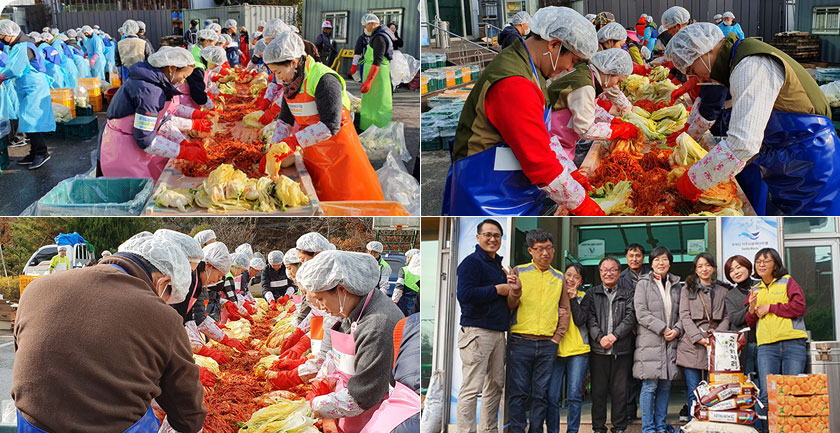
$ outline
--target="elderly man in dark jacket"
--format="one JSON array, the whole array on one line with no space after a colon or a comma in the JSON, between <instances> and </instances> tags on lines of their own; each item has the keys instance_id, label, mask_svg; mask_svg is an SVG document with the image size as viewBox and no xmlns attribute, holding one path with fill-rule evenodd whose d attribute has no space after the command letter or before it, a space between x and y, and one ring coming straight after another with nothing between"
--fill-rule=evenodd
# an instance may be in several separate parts
<instances>
[{"instance_id":1,"label":"elderly man in dark jacket","mask_svg":"<svg viewBox=\"0 0 840 433\"><path fill-rule=\"evenodd\" d=\"M588 323L591 351L590 369L592 380L592 426L594 433L606 433L606 398L610 394L613 433L623 433L627 426L627 390L628 378L633 360L634 340L633 331L637 325L634 310L634 297L632 289L619 285L619 261L612 257L606 257L599 263L599 271L602 283L591 290L592 302Z\"/></svg>"}]
</instances>

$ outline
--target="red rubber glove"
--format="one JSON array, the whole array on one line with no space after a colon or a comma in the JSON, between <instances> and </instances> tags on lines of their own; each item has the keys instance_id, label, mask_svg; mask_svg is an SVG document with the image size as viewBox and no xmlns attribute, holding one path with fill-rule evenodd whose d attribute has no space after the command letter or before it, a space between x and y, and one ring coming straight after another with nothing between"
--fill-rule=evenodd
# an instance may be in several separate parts
<instances>
[{"instance_id":1,"label":"red rubber glove","mask_svg":"<svg viewBox=\"0 0 840 433\"><path fill-rule=\"evenodd\" d=\"M230 75L231 73L230 69L226 68L222 68L219 74L218 75L222 77L224 77Z\"/></svg>"},{"instance_id":2,"label":"red rubber glove","mask_svg":"<svg viewBox=\"0 0 840 433\"><path fill-rule=\"evenodd\" d=\"M313 383L310 391L306 394L305 399L311 403L314 398L322 395L326 395L332 392L332 389L327 379L322 379Z\"/></svg>"},{"instance_id":3,"label":"red rubber glove","mask_svg":"<svg viewBox=\"0 0 840 433\"><path fill-rule=\"evenodd\" d=\"M219 342L224 345L235 349L241 352L245 352L247 349L245 345L239 340L225 335L223 339Z\"/></svg>"},{"instance_id":4,"label":"red rubber glove","mask_svg":"<svg viewBox=\"0 0 840 433\"><path fill-rule=\"evenodd\" d=\"M633 74L645 76L649 74L651 70L651 69L645 66L646 65L641 65L635 62L633 62Z\"/></svg>"},{"instance_id":5,"label":"red rubber glove","mask_svg":"<svg viewBox=\"0 0 840 433\"><path fill-rule=\"evenodd\" d=\"M357 70L357 64L356 66L355 64L351 66L350 71L350 75L354 75Z\"/></svg>"},{"instance_id":6,"label":"red rubber glove","mask_svg":"<svg viewBox=\"0 0 840 433\"><path fill-rule=\"evenodd\" d=\"M208 387L213 387L215 384L217 379L214 373L207 369L203 367L199 366L200 371L199 378L203 386Z\"/></svg>"},{"instance_id":7,"label":"red rubber glove","mask_svg":"<svg viewBox=\"0 0 840 433\"><path fill-rule=\"evenodd\" d=\"M572 214L578 216L605 216L604 212L598 204L587 195L583 202L578 207L571 211Z\"/></svg>"},{"instance_id":8,"label":"red rubber glove","mask_svg":"<svg viewBox=\"0 0 840 433\"><path fill-rule=\"evenodd\" d=\"M308 336L304 335L296 344L281 354L281 357L294 358L300 358L306 350L310 348L311 342Z\"/></svg>"},{"instance_id":9,"label":"red rubber glove","mask_svg":"<svg viewBox=\"0 0 840 433\"><path fill-rule=\"evenodd\" d=\"M666 144L671 147L673 147L676 145L676 141L675 141L680 134L687 131L689 125L686 122L686 125L681 129L669 135L666 140Z\"/></svg>"},{"instance_id":10,"label":"red rubber glove","mask_svg":"<svg viewBox=\"0 0 840 433\"><path fill-rule=\"evenodd\" d=\"M289 302L290 297L287 295L285 295L279 299L279 303L283 305L284 305Z\"/></svg>"},{"instance_id":11,"label":"red rubber glove","mask_svg":"<svg viewBox=\"0 0 840 433\"><path fill-rule=\"evenodd\" d=\"M275 361L271 368L272 370L279 371L293 370L307 361L304 357L299 359L283 359Z\"/></svg>"},{"instance_id":12,"label":"red rubber glove","mask_svg":"<svg viewBox=\"0 0 840 433\"><path fill-rule=\"evenodd\" d=\"M234 320L232 321L240 320L242 317L239 312L236 303L229 300L224 306L225 310L227 311L229 320Z\"/></svg>"},{"instance_id":13,"label":"red rubber glove","mask_svg":"<svg viewBox=\"0 0 840 433\"><path fill-rule=\"evenodd\" d=\"M690 77L681 87L673 91L671 95L671 104L673 105L678 98L684 94L697 88L699 83L697 77Z\"/></svg>"},{"instance_id":14,"label":"red rubber glove","mask_svg":"<svg viewBox=\"0 0 840 433\"><path fill-rule=\"evenodd\" d=\"M212 117L213 113L210 111L199 110L195 110L192 114L191 118L194 120L199 119L208 119Z\"/></svg>"},{"instance_id":15,"label":"red rubber glove","mask_svg":"<svg viewBox=\"0 0 840 433\"><path fill-rule=\"evenodd\" d=\"M255 314L256 314L256 310L251 302L246 300L244 303L244 307L248 313L252 315Z\"/></svg>"},{"instance_id":16,"label":"red rubber glove","mask_svg":"<svg viewBox=\"0 0 840 433\"><path fill-rule=\"evenodd\" d=\"M688 175L688 171L678 179L677 184L677 188L680 194L692 201L697 201L699 197L703 192L694 185Z\"/></svg>"},{"instance_id":17,"label":"red rubber glove","mask_svg":"<svg viewBox=\"0 0 840 433\"><path fill-rule=\"evenodd\" d=\"M372 65L369 71L365 81L361 86L361 93L363 94L369 92L371 87L372 82L379 71L380 67L376 65Z\"/></svg>"},{"instance_id":18,"label":"red rubber glove","mask_svg":"<svg viewBox=\"0 0 840 433\"><path fill-rule=\"evenodd\" d=\"M194 162L201 164L206 164L208 161L208 159L205 148L200 144L191 143L188 145L181 145L179 154L178 154L177 158L186 160Z\"/></svg>"},{"instance_id":19,"label":"red rubber glove","mask_svg":"<svg viewBox=\"0 0 840 433\"><path fill-rule=\"evenodd\" d=\"M605 111L609 112L613 105L610 101L601 99L600 98L596 98L596 104L602 107Z\"/></svg>"},{"instance_id":20,"label":"red rubber glove","mask_svg":"<svg viewBox=\"0 0 840 433\"><path fill-rule=\"evenodd\" d=\"M593 191L593 188L590 183L587 177L578 170L574 170L570 175L574 179L584 188L587 193Z\"/></svg>"},{"instance_id":21,"label":"red rubber glove","mask_svg":"<svg viewBox=\"0 0 840 433\"><path fill-rule=\"evenodd\" d=\"M277 306L277 305L276 301L272 300L269 304L270 309L274 311L278 311Z\"/></svg>"},{"instance_id":22,"label":"red rubber glove","mask_svg":"<svg viewBox=\"0 0 840 433\"><path fill-rule=\"evenodd\" d=\"M257 100L255 104L254 109L258 111L264 111L271 105L271 101L262 97Z\"/></svg>"},{"instance_id":23,"label":"red rubber glove","mask_svg":"<svg viewBox=\"0 0 840 433\"><path fill-rule=\"evenodd\" d=\"M626 122L621 119L622 118L616 116L610 121L611 125L616 125L626 123Z\"/></svg>"},{"instance_id":24,"label":"red rubber glove","mask_svg":"<svg viewBox=\"0 0 840 433\"><path fill-rule=\"evenodd\" d=\"M292 306L289 310L288 312L290 313L294 313L296 311L296 307L297 306L293 305Z\"/></svg>"},{"instance_id":25,"label":"red rubber glove","mask_svg":"<svg viewBox=\"0 0 840 433\"><path fill-rule=\"evenodd\" d=\"M274 388L280 390L288 390L303 383L298 374L297 369L287 371L282 371L277 373L276 377L270 378L269 381Z\"/></svg>"},{"instance_id":26,"label":"red rubber glove","mask_svg":"<svg viewBox=\"0 0 840 433\"><path fill-rule=\"evenodd\" d=\"M260 118L259 121L262 125L267 125L273 121L281 111L281 107L276 104L272 104L264 113Z\"/></svg>"},{"instance_id":27,"label":"red rubber glove","mask_svg":"<svg viewBox=\"0 0 840 433\"><path fill-rule=\"evenodd\" d=\"M630 139L636 136L638 132L638 128L634 125L630 123L624 122L620 124L612 124L611 127L612 132L609 140L613 140L617 138L626 139Z\"/></svg>"},{"instance_id":28,"label":"red rubber glove","mask_svg":"<svg viewBox=\"0 0 840 433\"><path fill-rule=\"evenodd\" d=\"M218 364L224 364L230 361L230 359L227 355L220 351L204 344L196 354L214 359Z\"/></svg>"},{"instance_id":29,"label":"red rubber glove","mask_svg":"<svg viewBox=\"0 0 840 433\"><path fill-rule=\"evenodd\" d=\"M226 326L221 324L217 322L213 322L221 329L229 329Z\"/></svg>"},{"instance_id":30,"label":"red rubber glove","mask_svg":"<svg viewBox=\"0 0 840 433\"><path fill-rule=\"evenodd\" d=\"M197 119L193 121L193 130L200 132L208 132L208 133L212 131L213 124L210 120L204 119Z\"/></svg>"},{"instance_id":31,"label":"red rubber glove","mask_svg":"<svg viewBox=\"0 0 840 433\"><path fill-rule=\"evenodd\" d=\"M305 334L300 328L296 328L290 336L286 339L281 347L281 353L283 353L294 345L298 343Z\"/></svg>"},{"instance_id":32,"label":"red rubber glove","mask_svg":"<svg viewBox=\"0 0 840 433\"><path fill-rule=\"evenodd\" d=\"M281 141L286 143L290 148L292 152L294 151L300 146L298 141L295 135L291 135L281 140Z\"/></svg>"}]
</instances>

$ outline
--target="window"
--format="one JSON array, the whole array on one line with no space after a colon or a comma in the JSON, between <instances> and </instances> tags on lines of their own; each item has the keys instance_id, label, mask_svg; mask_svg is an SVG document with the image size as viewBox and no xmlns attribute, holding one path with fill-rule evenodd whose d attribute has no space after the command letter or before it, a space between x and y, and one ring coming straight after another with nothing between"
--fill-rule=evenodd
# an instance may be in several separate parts
<instances>
[{"instance_id":1,"label":"window","mask_svg":"<svg viewBox=\"0 0 840 433\"><path fill-rule=\"evenodd\" d=\"M330 21L333 27L332 34L334 41L338 43L346 43L347 39L348 19L349 11L335 11L331 12L322 12L322 21Z\"/></svg>"},{"instance_id":2,"label":"window","mask_svg":"<svg viewBox=\"0 0 840 433\"><path fill-rule=\"evenodd\" d=\"M840 7L813 7L812 29L811 33L816 34L827 34L836 35L840 34Z\"/></svg>"},{"instance_id":3,"label":"window","mask_svg":"<svg viewBox=\"0 0 840 433\"><path fill-rule=\"evenodd\" d=\"M386 26L392 23L397 24L397 33L402 35L403 31L403 22L404 8L395 8L391 9L371 9L370 12L376 15L380 19L380 23Z\"/></svg>"}]
</instances>

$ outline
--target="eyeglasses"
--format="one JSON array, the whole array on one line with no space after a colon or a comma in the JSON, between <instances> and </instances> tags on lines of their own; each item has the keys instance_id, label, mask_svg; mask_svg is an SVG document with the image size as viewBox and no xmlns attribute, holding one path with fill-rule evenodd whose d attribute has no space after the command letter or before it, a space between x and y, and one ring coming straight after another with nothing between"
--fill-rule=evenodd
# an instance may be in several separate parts
<instances>
[{"instance_id":1,"label":"eyeglasses","mask_svg":"<svg viewBox=\"0 0 840 433\"><path fill-rule=\"evenodd\" d=\"M756 260L755 263L757 265L762 265L769 264L767 265L774 263L774 260L772 259L769 259L765 260Z\"/></svg>"},{"instance_id":2,"label":"eyeglasses","mask_svg":"<svg viewBox=\"0 0 840 433\"><path fill-rule=\"evenodd\" d=\"M550 246L546 247L536 248L531 248L532 250L538 254L541 254L545 252L552 252L555 250L554 246Z\"/></svg>"},{"instance_id":3,"label":"eyeglasses","mask_svg":"<svg viewBox=\"0 0 840 433\"><path fill-rule=\"evenodd\" d=\"M502 238L502 234L498 233L494 233L486 232L485 233L481 233L481 237L482 236L486 239L494 239L499 240Z\"/></svg>"},{"instance_id":4,"label":"eyeglasses","mask_svg":"<svg viewBox=\"0 0 840 433\"><path fill-rule=\"evenodd\" d=\"M619 272L618 268L611 268L607 269L600 269L600 272L606 274L614 273L618 273Z\"/></svg>"}]
</instances>

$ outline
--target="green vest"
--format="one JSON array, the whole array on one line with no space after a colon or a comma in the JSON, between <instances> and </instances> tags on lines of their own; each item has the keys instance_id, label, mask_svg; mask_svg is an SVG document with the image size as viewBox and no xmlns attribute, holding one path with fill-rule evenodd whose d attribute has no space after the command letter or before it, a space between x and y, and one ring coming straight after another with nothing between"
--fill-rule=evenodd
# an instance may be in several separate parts
<instances>
[{"instance_id":1,"label":"green vest","mask_svg":"<svg viewBox=\"0 0 840 433\"><path fill-rule=\"evenodd\" d=\"M200 53L201 47L197 44L192 47L191 52L195 60L195 66L200 69L205 70L206 66L200 56Z\"/></svg>"},{"instance_id":2,"label":"green vest","mask_svg":"<svg viewBox=\"0 0 840 433\"><path fill-rule=\"evenodd\" d=\"M415 292L419 292L419 285L420 277L414 274L409 271L407 266L404 266L402 269L404 273L404 285L409 288Z\"/></svg>"},{"instance_id":3,"label":"green vest","mask_svg":"<svg viewBox=\"0 0 840 433\"><path fill-rule=\"evenodd\" d=\"M342 88L342 104L345 109L350 110L350 102L346 92L346 85L344 79L335 71L326 65L315 61L310 55L306 57L305 76L306 85L304 89L305 93L314 98L316 88L322 76L329 74L335 76L340 81Z\"/></svg>"},{"instance_id":4,"label":"green vest","mask_svg":"<svg viewBox=\"0 0 840 433\"><path fill-rule=\"evenodd\" d=\"M547 89L548 99L553 111L559 111L568 108L568 104L567 100L568 94L577 89L587 86L593 86L592 74L589 65L588 61L584 60L577 63L572 72L552 82ZM596 95L602 92L601 86L596 80L594 84Z\"/></svg>"},{"instance_id":5,"label":"green vest","mask_svg":"<svg viewBox=\"0 0 840 433\"><path fill-rule=\"evenodd\" d=\"M513 44L503 50L490 62L476 82L466 101L457 126L453 149L453 157L454 161L473 155L490 148L505 141L498 131L487 119L484 102L487 91L494 83L505 78L519 76L534 81L534 74L531 68L528 54L521 40L515 40ZM540 88L545 95L546 80L541 73L536 73Z\"/></svg>"},{"instance_id":6,"label":"green vest","mask_svg":"<svg viewBox=\"0 0 840 433\"><path fill-rule=\"evenodd\" d=\"M387 263L384 259L380 258L380 271L383 271L388 264Z\"/></svg>"},{"instance_id":7,"label":"green vest","mask_svg":"<svg viewBox=\"0 0 840 433\"><path fill-rule=\"evenodd\" d=\"M751 55L768 55L784 67L785 81L774 103L773 109L788 112L808 114L815 114L830 117L830 108L824 95L815 81L799 63L777 48L753 38L742 39L739 44L734 58L731 62L733 44L740 38L734 33L730 33L724 40L711 72L711 78L729 87L729 81L733 68L744 58Z\"/></svg>"}]
</instances>

